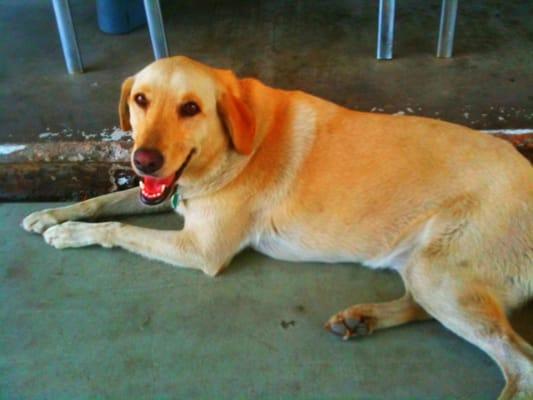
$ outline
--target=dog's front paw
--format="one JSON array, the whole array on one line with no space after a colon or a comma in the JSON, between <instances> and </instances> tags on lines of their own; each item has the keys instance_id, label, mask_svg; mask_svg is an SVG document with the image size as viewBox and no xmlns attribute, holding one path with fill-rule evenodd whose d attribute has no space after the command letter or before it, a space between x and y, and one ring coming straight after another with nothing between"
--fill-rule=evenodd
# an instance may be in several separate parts
<instances>
[{"instance_id":1,"label":"dog's front paw","mask_svg":"<svg viewBox=\"0 0 533 400\"><path fill-rule=\"evenodd\" d=\"M100 223L96 223L74 222L70 221L59 225L56 225L46 230L43 236L45 241L52 246L59 249L74 247L81 247L93 245L100 245L104 247L112 247L112 230L120 224L114 222Z\"/></svg>"},{"instance_id":2,"label":"dog's front paw","mask_svg":"<svg viewBox=\"0 0 533 400\"><path fill-rule=\"evenodd\" d=\"M33 213L24 218L22 222L22 226L25 230L29 232L42 233L50 227L58 224L63 221L58 219L53 210L49 209L38 211Z\"/></svg>"},{"instance_id":3,"label":"dog's front paw","mask_svg":"<svg viewBox=\"0 0 533 400\"><path fill-rule=\"evenodd\" d=\"M358 310L358 306L353 306L331 317L324 327L329 331L339 336L346 340L350 339L351 337L364 336L370 334L374 330L376 323L376 318Z\"/></svg>"}]
</instances>

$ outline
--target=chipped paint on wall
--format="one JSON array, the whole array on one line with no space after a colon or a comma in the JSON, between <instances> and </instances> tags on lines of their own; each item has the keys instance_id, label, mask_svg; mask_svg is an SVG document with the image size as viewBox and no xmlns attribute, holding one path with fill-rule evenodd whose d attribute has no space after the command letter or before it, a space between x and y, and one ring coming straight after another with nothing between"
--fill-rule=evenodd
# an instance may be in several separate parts
<instances>
[{"instance_id":1,"label":"chipped paint on wall","mask_svg":"<svg viewBox=\"0 0 533 400\"><path fill-rule=\"evenodd\" d=\"M38 135L39 138L42 139L52 138L60 135L60 133L59 132L55 132L45 131L47 132L43 132Z\"/></svg>"},{"instance_id":2,"label":"chipped paint on wall","mask_svg":"<svg viewBox=\"0 0 533 400\"><path fill-rule=\"evenodd\" d=\"M38 134L38 138L42 140L73 138L83 140L117 141L132 141L132 136L130 132L124 131L115 126L111 128L105 128L98 132L89 133L82 130L64 129L57 132L51 132L48 127L46 131Z\"/></svg>"},{"instance_id":3,"label":"chipped paint on wall","mask_svg":"<svg viewBox=\"0 0 533 400\"><path fill-rule=\"evenodd\" d=\"M131 138L131 134L116 127L115 128L114 126L112 131L107 131L105 130L100 133L101 137L103 141L117 141Z\"/></svg>"},{"instance_id":4,"label":"chipped paint on wall","mask_svg":"<svg viewBox=\"0 0 533 400\"><path fill-rule=\"evenodd\" d=\"M22 150L26 148L26 145L12 145L6 144L4 145L0 145L0 155L6 155L14 153Z\"/></svg>"},{"instance_id":5,"label":"chipped paint on wall","mask_svg":"<svg viewBox=\"0 0 533 400\"><path fill-rule=\"evenodd\" d=\"M482 130L482 132L492 134L514 135L518 135L533 134L533 129L494 129L490 130Z\"/></svg>"}]
</instances>

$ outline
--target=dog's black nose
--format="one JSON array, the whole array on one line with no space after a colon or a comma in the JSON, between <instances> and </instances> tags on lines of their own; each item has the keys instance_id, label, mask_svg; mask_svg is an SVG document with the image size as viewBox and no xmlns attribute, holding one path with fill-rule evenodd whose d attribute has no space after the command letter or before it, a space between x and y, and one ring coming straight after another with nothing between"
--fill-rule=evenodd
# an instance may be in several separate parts
<instances>
[{"instance_id":1,"label":"dog's black nose","mask_svg":"<svg viewBox=\"0 0 533 400\"><path fill-rule=\"evenodd\" d=\"M135 166L139 171L144 173L149 174L153 173L161 168L164 162L164 158L162 154L157 150L153 149L144 149L142 148L135 151L133 155L133 162Z\"/></svg>"}]
</instances>

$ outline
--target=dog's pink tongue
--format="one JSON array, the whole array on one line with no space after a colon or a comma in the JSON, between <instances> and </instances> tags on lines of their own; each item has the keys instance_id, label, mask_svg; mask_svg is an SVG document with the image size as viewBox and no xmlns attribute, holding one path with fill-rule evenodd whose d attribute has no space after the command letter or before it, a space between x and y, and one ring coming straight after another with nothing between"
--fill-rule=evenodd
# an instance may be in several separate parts
<instances>
[{"instance_id":1,"label":"dog's pink tongue","mask_svg":"<svg viewBox=\"0 0 533 400\"><path fill-rule=\"evenodd\" d=\"M144 186L143 192L150 194L156 194L162 192L164 186L168 187L173 184L174 179L174 175L164 178L156 178L147 176L143 178Z\"/></svg>"}]
</instances>

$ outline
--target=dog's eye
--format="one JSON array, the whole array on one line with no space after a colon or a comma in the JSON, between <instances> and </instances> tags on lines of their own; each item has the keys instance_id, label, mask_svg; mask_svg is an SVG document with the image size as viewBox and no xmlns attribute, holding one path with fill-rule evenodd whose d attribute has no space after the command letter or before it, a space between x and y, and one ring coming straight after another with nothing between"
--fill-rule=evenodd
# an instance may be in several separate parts
<instances>
[{"instance_id":1,"label":"dog's eye","mask_svg":"<svg viewBox=\"0 0 533 400\"><path fill-rule=\"evenodd\" d=\"M181 116L187 117L191 117L199 113L200 109L197 103L191 101L186 103L185 103L181 106L179 111Z\"/></svg>"},{"instance_id":2,"label":"dog's eye","mask_svg":"<svg viewBox=\"0 0 533 400\"><path fill-rule=\"evenodd\" d=\"M134 95L134 100L136 104L140 107L144 109L145 108L148 106L148 101L145 96L145 95L141 93Z\"/></svg>"}]
</instances>

